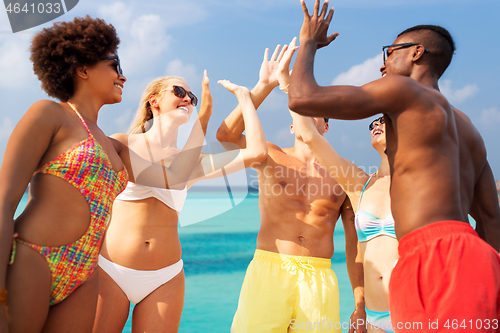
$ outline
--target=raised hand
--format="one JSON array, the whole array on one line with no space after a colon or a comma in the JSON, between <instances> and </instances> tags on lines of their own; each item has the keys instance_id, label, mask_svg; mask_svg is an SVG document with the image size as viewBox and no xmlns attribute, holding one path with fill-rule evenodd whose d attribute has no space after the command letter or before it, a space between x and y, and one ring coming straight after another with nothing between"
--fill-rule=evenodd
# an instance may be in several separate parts
<instances>
[{"instance_id":1,"label":"raised hand","mask_svg":"<svg viewBox=\"0 0 500 333\"><path fill-rule=\"evenodd\" d=\"M261 83L270 85L274 88L279 84L277 76L277 72L279 64L284 54L287 51L288 47L286 44L281 50L281 45L277 45L274 52L269 61L269 49L266 47L264 57L260 70L259 75L259 80Z\"/></svg>"},{"instance_id":2,"label":"raised hand","mask_svg":"<svg viewBox=\"0 0 500 333\"><path fill-rule=\"evenodd\" d=\"M236 95L236 97L239 97L239 94L249 94L248 88L244 87L245 86L240 86L233 83L228 80L220 80L217 82L226 88L226 89Z\"/></svg>"},{"instance_id":3,"label":"raised hand","mask_svg":"<svg viewBox=\"0 0 500 333\"><path fill-rule=\"evenodd\" d=\"M315 0L315 5L311 17L305 4L305 0L301 0L301 3L304 14L304 21L300 33L300 42L302 46L307 42L311 42L316 43L316 48L321 48L330 44L340 34L334 33L329 36L327 35L328 29L334 13L334 9L333 7L328 11L328 4L328 0L324 0L323 7L319 13L320 0ZM329 15L326 15L327 11Z\"/></svg>"},{"instance_id":4,"label":"raised hand","mask_svg":"<svg viewBox=\"0 0 500 333\"><path fill-rule=\"evenodd\" d=\"M286 50L280 59L277 71L277 76L279 83L281 91L287 92L290 78L290 74L291 72L289 68L294 52L300 47L296 46L297 37L294 37L287 48L286 44L285 46Z\"/></svg>"},{"instance_id":5,"label":"raised hand","mask_svg":"<svg viewBox=\"0 0 500 333\"><path fill-rule=\"evenodd\" d=\"M200 114L202 114L211 115L212 111L213 103L213 99L212 94L209 87L209 79L207 73L205 69L202 81L202 92L201 97Z\"/></svg>"}]
</instances>

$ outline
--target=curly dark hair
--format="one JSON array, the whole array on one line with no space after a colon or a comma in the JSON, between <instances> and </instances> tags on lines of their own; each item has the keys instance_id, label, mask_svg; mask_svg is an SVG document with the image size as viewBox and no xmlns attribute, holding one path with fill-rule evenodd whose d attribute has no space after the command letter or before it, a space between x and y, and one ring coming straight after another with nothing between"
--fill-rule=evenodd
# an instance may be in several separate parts
<instances>
[{"instance_id":1,"label":"curly dark hair","mask_svg":"<svg viewBox=\"0 0 500 333\"><path fill-rule=\"evenodd\" d=\"M33 38L30 50L34 72L42 83L42 88L48 95L63 101L68 100L74 93L74 86L73 77L77 68L83 65L91 66L96 64L109 53L116 53L117 48L120 41L113 26L98 18L94 19L88 16L84 18L78 17L72 21L55 23L52 27L44 29Z\"/></svg>"}]
</instances>

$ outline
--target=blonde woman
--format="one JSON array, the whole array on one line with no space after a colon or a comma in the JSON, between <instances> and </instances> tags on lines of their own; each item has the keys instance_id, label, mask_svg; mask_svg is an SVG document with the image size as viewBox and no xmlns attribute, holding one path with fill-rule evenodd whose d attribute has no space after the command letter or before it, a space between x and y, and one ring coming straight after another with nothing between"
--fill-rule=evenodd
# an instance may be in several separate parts
<instances>
[{"instance_id":1,"label":"blonde woman","mask_svg":"<svg viewBox=\"0 0 500 333\"><path fill-rule=\"evenodd\" d=\"M132 320L132 332L177 332L184 303L184 276L180 242L178 234L178 216L182 208L188 188L199 180L223 176L221 168L228 173L244 168L254 162L263 160L268 155L264 134L247 89L224 80L218 82L236 96L244 116L249 144L245 149L212 155L202 155L187 182L175 184L168 189L148 187L129 182L125 190L114 203L112 215L102 248L99 262L100 268L100 291L94 332L121 332L128 318L130 302L135 303ZM184 79L176 77L163 77L150 83L143 96L130 134L118 134L114 136L118 141L127 142L136 155L167 166L178 155L177 140L179 126L188 122L197 100ZM199 113L212 109L212 98L209 88L209 81L205 71L202 83L202 102Z\"/></svg>"}]
</instances>

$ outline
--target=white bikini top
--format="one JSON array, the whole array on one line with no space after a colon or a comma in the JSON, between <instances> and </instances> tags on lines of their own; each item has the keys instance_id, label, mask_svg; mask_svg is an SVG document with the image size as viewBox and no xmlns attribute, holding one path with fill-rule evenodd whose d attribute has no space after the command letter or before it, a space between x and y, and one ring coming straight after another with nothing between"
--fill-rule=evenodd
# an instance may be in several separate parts
<instances>
[{"instance_id":1,"label":"white bikini top","mask_svg":"<svg viewBox=\"0 0 500 333\"><path fill-rule=\"evenodd\" d=\"M185 200L187 196L187 187L181 190L169 189L165 189L145 186L130 182L128 182L125 190L119 194L115 200L130 201L140 200L148 198L153 197L162 202L167 206L179 212L182 210Z\"/></svg>"}]
</instances>

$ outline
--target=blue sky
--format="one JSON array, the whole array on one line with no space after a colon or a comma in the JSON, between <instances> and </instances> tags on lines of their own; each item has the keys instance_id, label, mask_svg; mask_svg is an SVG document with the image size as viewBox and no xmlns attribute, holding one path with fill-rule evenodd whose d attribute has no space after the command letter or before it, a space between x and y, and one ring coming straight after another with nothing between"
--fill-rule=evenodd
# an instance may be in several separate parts
<instances>
[{"instance_id":1,"label":"blue sky","mask_svg":"<svg viewBox=\"0 0 500 333\"><path fill-rule=\"evenodd\" d=\"M214 110L207 136L207 141L215 141L215 133L221 122L237 104L235 97L215 82L220 79L227 79L250 88L257 82L259 69L265 48L287 43L299 33L303 18L299 0L216 0L112 1L80 0L77 7L57 20L70 20L76 16L101 17L116 27L121 40L119 51L124 72L128 80L125 85L123 101L119 104L103 107L99 115L99 125L109 135L127 130L138 104L140 96L147 83L158 76L177 75L185 77L194 93L200 96L202 72L207 68L214 97ZM441 90L451 103L469 116L484 138L490 162L496 179L500 179L500 156L498 147L500 136L500 66L498 61L500 33L500 23L496 16L500 13L500 2L496 0L332 0L330 4L337 8L329 31L341 33L335 42L318 52L315 65L316 78L320 85L341 84L360 85L380 77L379 70L382 63L381 47L393 42L400 31L418 24L437 24L448 28L455 40L458 49L451 65L440 81ZM40 84L33 74L28 51L31 37L50 23L13 35L4 9L0 12L0 112L0 150L2 156L9 136L16 123L33 102L49 97L40 89ZM366 168L380 164L378 154L371 148L367 127L370 119L355 121L331 121L331 131L325 135L341 155ZM276 88L258 111L267 139L283 147L293 145L293 136L289 133L290 117L287 111L287 97ZM315 1L306 0L311 11Z\"/></svg>"}]
</instances>

